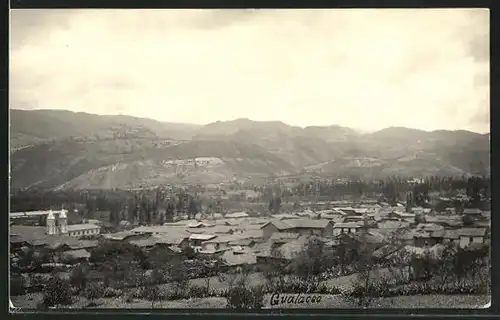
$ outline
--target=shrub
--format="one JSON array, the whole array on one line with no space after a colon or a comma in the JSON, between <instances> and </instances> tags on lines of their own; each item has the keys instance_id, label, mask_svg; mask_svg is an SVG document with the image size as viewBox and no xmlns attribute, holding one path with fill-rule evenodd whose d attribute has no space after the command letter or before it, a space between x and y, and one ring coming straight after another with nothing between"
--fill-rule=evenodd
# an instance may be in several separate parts
<instances>
[{"instance_id":1,"label":"shrub","mask_svg":"<svg viewBox=\"0 0 500 320\"><path fill-rule=\"evenodd\" d=\"M23 276L16 276L10 278L10 294L14 296L17 295L21 295L25 294L26 290L26 282Z\"/></svg>"},{"instance_id":2,"label":"shrub","mask_svg":"<svg viewBox=\"0 0 500 320\"><path fill-rule=\"evenodd\" d=\"M457 295L462 294L488 294L490 289L486 286L479 284L465 284L463 283L453 284L442 286L426 282L424 283L414 283L385 292L383 296L399 296L439 294Z\"/></svg>"},{"instance_id":3,"label":"shrub","mask_svg":"<svg viewBox=\"0 0 500 320\"><path fill-rule=\"evenodd\" d=\"M110 287L105 287L103 293L103 297L104 297L108 298L121 296L123 293L123 291L119 289L117 289Z\"/></svg>"},{"instance_id":4,"label":"shrub","mask_svg":"<svg viewBox=\"0 0 500 320\"><path fill-rule=\"evenodd\" d=\"M195 286L191 286L187 291L187 296L191 298L201 298L208 297L210 294L210 290L205 286L199 286L193 285Z\"/></svg>"},{"instance_id":5,"label":"shrub","mask_svg":"<svg viewBox=\"0 0 500 320\"><path fill-rule=\"evenodd\" d=\"M71 287L68 281L66 281L57 277L52 277L49 281L46 286L43 293L43 301L45 305L49 307L53 306L62 305L70 305L72 302L72 296Z\"/></svg>"},{"instance_id":6,"label":"shrub","mask_svg":"<svg viewBox=\"0 0 500 320\"><path fill-rule=\"evenodd\" d=\"M154 308L154 303L161 300L165 298L165 296L162 291L160 287L158 285L154 285L143 289L144 297L145 299L151 302L151 308Z\"/></svg>"},{"instance_id":7,"label":"shrub","mask_svg":"<svg viewBox=\"0 0 500 320\"><path fill-rule=\"evenodd\" d=\"M85 287L88 281L88 274L86 269L81 265L78 265L71 273L70 278L69 280L71 285L72 285L79 290L83 290Z\"/></svg>"},{"instance_id":8,"label":"shrub","mask_svg":"<svg viewBox=\"0 0 500 320\"><path fill-rule=\"evenodd\" d=\"M128 303L133 303L135 298L133 293L130 293L126 295L125 298L125 302Z\"/></svg>"},{"instance_id":9,"label":"shrub","mask_svg":"<svg viewBox=\"0 0 500 320\"><path fill-rule=\"evenodd\" d=\"M250 287L238 286L228 290L226 297L228 301L227 308L240 309L259 309L263 307L263 299L265 291L262 286Z\"/></svg>"},{"instance_id":10,"label":"shrub","mask_svg":"<svg viewBox=\"0 0 500 320\"><path fill-rule=\"evenodd\" d=\"M100 298L104 296L104 288L102 284L100 283L90 282L92 283L88 283L83 291L83 296L89 300L95 300Z\"/></svg>"}]
</instances>

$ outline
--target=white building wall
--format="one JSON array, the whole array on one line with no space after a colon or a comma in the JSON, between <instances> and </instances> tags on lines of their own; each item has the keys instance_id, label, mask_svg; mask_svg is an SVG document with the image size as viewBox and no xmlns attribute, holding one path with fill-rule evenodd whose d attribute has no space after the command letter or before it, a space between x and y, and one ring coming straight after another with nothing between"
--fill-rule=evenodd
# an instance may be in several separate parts
<instances>
[{"instance_id":1,"label":"white building wall","mask_svg":"<svg viewBox=\"0 0 500 320\"><path fill-rule=\"evenodd\" d=\"M484 243L484 238L482 237L473 237L473 243L476 244L480 244Z\"/></svg>"}]
</instances>

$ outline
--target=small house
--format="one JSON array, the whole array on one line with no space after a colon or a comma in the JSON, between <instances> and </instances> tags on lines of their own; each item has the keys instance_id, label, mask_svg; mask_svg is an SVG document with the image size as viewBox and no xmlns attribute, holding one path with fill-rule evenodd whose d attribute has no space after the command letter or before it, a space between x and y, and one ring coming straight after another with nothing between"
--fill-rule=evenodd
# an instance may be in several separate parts
<instances>
[{"instance_id":1,"label":"small house","mask_svg":"<svg viewBox=\"0 0 500 320\"><path fill-rule=\"evenodd\" d=\"M482 216L483 211L481 209L477 208L466 208L463 210L463 214L466 215L472 216L474 217L478 217Z\"/></svg>"},{"instance_id":2,"label":"small house","mask_svg":"<svg viewBox=\"0 0 500 320\"><path fill-rule=\"evenodd\" d=\"M461 248L465 248L466 247L473 244L483 244L485 240L486 233L486 229L484 228L463 228L457 230L457 233L459 237L459 244Z\"/></svg>"},{"instance_id":3,"label":"small house","mask_svg":"<svg viewBox=\"0 0 500 320\"><path fill-rule=\"evenodd\" d=\"M191 248L192 246L195 250L201 250L203 242L211 240L217 237L217 235L201 234L191 234L189 237L189 241Z\"/></svg>"},{"instance_id":4,"label":"small house","mask_svg":"<svg viewBox=\"0 0 500 320\"><path fill-rule=\"evenodd\" d=\"M338 223L333 226L332 232L334 236L339 235L345 233L356 233L361 227L360 225L354 222L350 222L348 223Z\"/></svg>"},{"instance_id":5,"label":"small house","mask_svg":"<svg viewBox=\"0 0 500 320\"><path fill-rule=\"evenodd\" d=\"M265 224L261 227L263 234L264 239L269 239L273 233L282 232L293 233L297 233L301 235L316 235L322 237L331 236L333 232L333 223L329 220L296 219L291 219L285 220L272 221Z\"/></svg>"}]
</instances>

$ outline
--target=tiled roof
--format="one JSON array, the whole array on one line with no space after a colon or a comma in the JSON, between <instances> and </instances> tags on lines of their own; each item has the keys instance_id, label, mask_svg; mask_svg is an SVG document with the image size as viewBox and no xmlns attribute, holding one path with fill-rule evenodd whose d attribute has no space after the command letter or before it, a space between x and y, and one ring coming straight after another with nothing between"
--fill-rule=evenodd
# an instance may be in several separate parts
<instances>
[{"instance_id":1,"label":"tiled roof","mask_svg":"<svg viewBox=\"0 0 500 320\"><path fill-rule=\"evenodd\" d=\"M214 235L204 234L191 234L189 237L190 240L200 240L205 241L213 239L218 236Z\"/></svg>"},{"instance_id":2,"label":"tiled roof","mask_svg":"<svg viewBox=\"0 0 500 320\"><path fill-rule=\"evenodd\" d=\"M240 238L241 239L255 239L262 238L263 236L262 230L247 230L245 231L237 234Z\"/></svg>"},{"instance_id":3,"label":"tiled roof","mask_svg":"<svg viewBox=\"0 0 500 320\"><path fill-rule=\"evenodd\" d=\"M238 236L234 235L218 235L214 238L206 241L203 243L228 243L232 241L239 240Z\"/></svg>"},{"instance_id":4,"label":"tiled roof","mask_svg":"<svg viewBox=\"0 0 500 320\"><path fill-rule=\"evenodd\" d=\"M458 239L459 237L459 235L456 230L445 230L443 238L448 239Z\"/></svg>"},{"instance_id":5,"label":"tiled roof","mask_svg":"<svg viewBox=\"0 0 500 320\"><path fill-rule=\"evenodd\" d=\"M482 214L482 210L481 210L477 208L465 208L463 211L464 214Z\"/></svg>"},{"instance_id":6,"label":"tiled roof","mask_svg":"<svg viewBox=\"0 0 500 320\"><path fill-rule=\"evenodd\" d=\"M164 233L159 235L155 235L156 241L157 244L172 245L179 245L184 239L188 239L190 235L189 233L185 232L186 233L179 232L177 233Z\"/></svg>"},{"instance_id":7,"label":"tiled roof","mask_svg":"<svg viewBox=\"0 0 500 320\"><path fill-rule=\"evenodd\" d=\"M297 239L299 236L299 234L295 233L277 232L278 233L273 233L270 238L272 241L289 240Z\"/></svg>"},{"instance_id":8,"label":"tiled roof","mask_svg":"<svg viewBox=\"0 0 500 320\"><path fill-rule=\"evenodd\" d=\"M226 251L221 257L225 264L229 266L235 266L244 265L255 264L256 262L256 256L252 253L235 253L232 251Z\"/></svg>"},{"instance_id":9,"label":"tiled roof","mask_svg":"<svg viewBox=\"0 0 500 320\"><path fill-rule=\"evenodd\" d=\"M456 230L456 231L459 236L477 237L481 237L485 236L486 232L486 229L484 228L463 228Z\"/></svg>"},{"instance_id":10,"label":"tiled roof","mask_svg":"<svg viewBox=\"0 0 500 320\"><path fill-rule=\"evenodd\" d=\"M101 227L95 224L92 224L89 223L85 224L81 224L67 225L67 228L68 232L75 231L85 230L94 229L100 229Z\"/></svg>"},{"instance_id":11,"label":"tiled roof","mask_svg":"<svg viewBox=\"0 0 500 320\"><path fill-rule=\"evenodd\" d=\"M143 226L132 229L131 232L136 233L164 233L179 232L176 230L186 230L185 226L174 226L170 225L166 226L165 225L163 226Z\"/></svg>"},{"instance_id":12,"label":"tiled roof","mask_svg":"<svg viewBox=\"0 0 500 320\"><path fill-rule=\"evenodd\" d=\"M283 221L287 227L285 229L301 228L322 229L328 226L331 222L330 220L326 220L320 219L317 220L313 219L291 219L289 220Z\"/></svg>"},{"instance_id":13,"label":"tiled roof","mask_svg":"<svg viewBox=\"0 0 500 320\"><path fill-rule=\"evenodd\" d=\"M336 223L334 226L334 228L357 228L361 227L356 223L354 222L350 222L346 223Z\"/></svg>"},{"instance_id":14,"label":"tiled roof","mask_svg":"<svg viewBox=\"0 0 500 320\"><path fill-rule=\"evenodd\" d=\"M251 245L253 242L253 240L251 239L236 239L238 240L234 240L229 243L230 245L247 246Z\"/></svg>"},{"instance_id":15,"label":"tiled roof","mask_svg":"<svg viewBox=\"0 0 500 320\"><path fill-rule=\"evenodd\" d=\"M234 213L229 213L224 216L224 218L243 218L248 217L248 214L244 212L238 212Z\"/></svg>"},{"instance_id":16,"label":"tiled roof","mask_svg":"<svg viewBox=\"0 0 500 320\"><path fill-rule=\"evenodd\" d=\"M77 249L79 250L74 250L66 251L62 254L65 256L68 256L75 259L83 258L87 259L90 258L91 254L87 251L83 249Z\"/></svg>"}]
</instances>

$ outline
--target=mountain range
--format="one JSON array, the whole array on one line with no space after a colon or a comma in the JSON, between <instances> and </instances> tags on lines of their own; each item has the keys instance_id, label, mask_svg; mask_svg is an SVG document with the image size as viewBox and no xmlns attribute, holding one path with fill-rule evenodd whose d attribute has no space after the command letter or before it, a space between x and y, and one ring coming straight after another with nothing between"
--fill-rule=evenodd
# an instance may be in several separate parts
<instances>
[{"instance_id":1,"label":"mountain range","mask_svg":"<svg viewBox=\"0 0 500 320\"><path fill-rule=\"evenodd\" d=\"M278 121L260 122L244 119L217 122L206 125L171 123L122 115L108 116L57 110L10 110L11 188L16 189L36 188L47 189L86 188L127 188L179 183L210 184L242 179L258 182L268 178L305 174L327 177L362 178L382 178L394 175L413 177L432 175L489 175L490 161L490 135L461 130L457 131L440 130L431 132L400 127L387 128L373 133L363 134L349 128L337 126L294 127Z\"/></svg>"}]
</instances>

